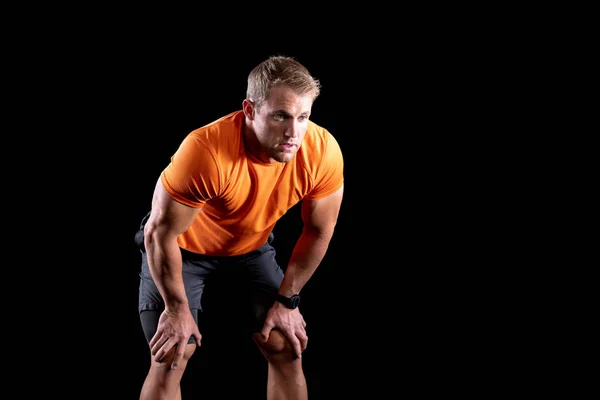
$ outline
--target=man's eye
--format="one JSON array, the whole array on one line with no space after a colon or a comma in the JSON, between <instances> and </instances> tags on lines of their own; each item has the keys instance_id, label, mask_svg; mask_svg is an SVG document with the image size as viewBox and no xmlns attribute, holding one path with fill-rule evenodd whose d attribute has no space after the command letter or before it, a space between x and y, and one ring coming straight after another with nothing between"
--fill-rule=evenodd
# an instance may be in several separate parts
<instances>
[{"instance_id":1,"label":"man's eye","mask_svg":"<svg viewBox=\"0 0 600 400\"><path fill-rule=\"evenodd\" d=\"M282 114L274 114L273 118L279 121L280 121L284 120L285 116Z\"/></svg>"}]
</instances>

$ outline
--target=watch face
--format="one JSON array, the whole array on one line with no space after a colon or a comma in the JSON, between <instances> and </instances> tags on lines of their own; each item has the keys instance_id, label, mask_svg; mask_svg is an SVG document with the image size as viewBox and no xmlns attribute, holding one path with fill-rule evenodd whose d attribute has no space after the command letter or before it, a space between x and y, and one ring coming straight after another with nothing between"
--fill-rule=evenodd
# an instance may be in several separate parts
<instances>
[{"instance_id":1,"label":"watch face","mask_svg":"<svg viewBox=\"0 0 600 400\"><path fill-rule=\"evenodd\" d=\"M277 293L275 297L277 301L278 301L286 306L287 308L294 309L298 307L300 303L300 296L297 294L293 295L289 298L288 298Z\"/></svg>"},{"instance_id":2,"label":"watch face","mask_svg":"<svg viewBox=\"0 0 600 400\"><path fill-rule=\"evenodd\" d=\"M290 299L290 301L292 308L296 308L299 306L300 300L300 296L298 295L293 295Z\"/></svg>"}]
</instances>

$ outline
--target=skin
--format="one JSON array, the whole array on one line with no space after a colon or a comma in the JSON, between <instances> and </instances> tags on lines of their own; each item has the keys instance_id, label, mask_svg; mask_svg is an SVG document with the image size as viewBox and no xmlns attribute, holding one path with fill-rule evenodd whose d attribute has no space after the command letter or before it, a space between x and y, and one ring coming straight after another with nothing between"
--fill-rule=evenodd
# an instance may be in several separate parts
<instances>
[{"instance_id":1,"label":"skin","mask_svg":"<svg viewBox=\"0 0 600 400\"><path fill-rule=\"evenodd\" d=\"M256 157L267 163L291 161L297 152L304 138L307 129L313 101L309 95L297 95L287 87L274 87L269 98L260 108L256 108L253 101L248 99L244 100L242 106L246 117L244 134L250 150ZM285 144L290 145L286 148Z\"/></svg>"},{"instance_id":2,"label":"skin","mask_svg":"<svg viewBox=\"0 0 600 400\"><path fill-rule=\"evenodd\" d=\"M152 201L152 213L145 227L145 244L151 273L165 302L165 309L160 318L156 334L149 343L152 357L150 369L142 390L141 399L181 399L179 384L187 362L201 342L202 336L191 314L184 287L182 275L182 261L176 238L188 229L201 209L194 209L176 202L167 193L158 179ZM300 147L307 129L313 100L309 95L300 95L286 87L275 87L266 101L258 109L250 98L243 101L242 106L245 116L244 136L249 150L254 156L266 163L291 161ZM302 369L301 356L308 343L305 321L299 309L289 310L276 301L268 312L262 331L254 335L254 340L267 360L269 365L267 399L307 399L306 383ZM325 255L336 225L343 195L342 189L322 199L302 202L301 214L304 227L292 253L279 293L289 296L300 291L313 274ZM186 344L191 336L195 338L197 345Z\"/></svg>"}]
</instances>

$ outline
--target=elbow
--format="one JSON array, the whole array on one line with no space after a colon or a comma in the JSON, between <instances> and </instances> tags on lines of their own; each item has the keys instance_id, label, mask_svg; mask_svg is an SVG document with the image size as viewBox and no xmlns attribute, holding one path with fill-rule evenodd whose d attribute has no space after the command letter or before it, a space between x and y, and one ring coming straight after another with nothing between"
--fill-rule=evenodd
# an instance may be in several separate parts
<instances>
[{"instance_id":1,"label":"elbow","mask_svg":"<svg viewBox=\"0 0 600 400\"><path fill-rule=\"evenodd\" d=\"M330 240L333 235L335 228L335 221L334 223L328 224L324 226L317 226L305 225L303 230L304 234L321 239Z\"/></svg>"},{"instance_id":2,"label":"elbow","mask_svg":"<svg viewBox=\"0 0 600 400\"><path fill-rule=\"evenodd\" d=\"M146 249L150 248L154 247L153 246L156 242L156 226L154 223L148 222L144 227L144 244L146 248Z\"/></svg>"}]
</instances>

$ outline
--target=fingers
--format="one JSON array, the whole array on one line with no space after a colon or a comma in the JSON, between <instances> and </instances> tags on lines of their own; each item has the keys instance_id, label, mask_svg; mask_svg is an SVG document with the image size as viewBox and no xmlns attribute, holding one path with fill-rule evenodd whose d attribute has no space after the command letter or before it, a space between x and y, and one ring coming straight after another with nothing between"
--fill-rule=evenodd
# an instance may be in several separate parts
<instances>
[{"instance_id":1,"label":"fingers","mask_svg":"<svg viewBox=\"0 0 600 400\"><path fill-rule=\"evenodd\" d=\"M292 345L296 354L297 358L301 358L302 354L303 351L306 350L308 342L308 337L305 331L304 330L300 330L296 332L295 333L291 342Z\"/></svg>"},{"instance_id":2,"label":"fingers","mask_svg":"<svg viewBox=\"0 0 600 400\"><path fill-rule=\"evenodd\" d=\"M151 352L154 357L154 361L159 362L161 362L173 347L173 344L168 341L161 346L154 346L151 350Z\"/></svg>"},{"instance_id":3,"label":"fingers","mask_svg":"<svg viewBox=\"0 0 600 400\"><path fill-rule=\"evenodd\" d=\"M149 343L152 356L153 354L155 362L160 362L172 351L174 346L179 347L174 354L175 359L174 360L175 364L179 364L179 360L177 359L177 355L184 346L177 346L178 342L176 337L170 337L170 338L159 330L152 338ZM184 338L179 339L179 343L185 342Z\"/></svg>"},{"instance_id":4,"label":"fingers","mask_svg":"<svg viewBox=\"0 0 600 400\"><path fill-rule=\"evenodd\" d=\"M267 318L261 332L262 337L264 342L268 341L271 330L276 329L281 332L288 342L291 347L293 352L297 358L301 358L303 351L307 348L308 338L306 331L306 321L300 313L285 313L282 318L280 315L271 319Z\"/></svg>"},{"instance_id":5,"label":"fingers","mask_svg":"<svg viewBox=\"0 0 600 400\"><path fill-rule=\"evenodd\" d=\"M183 359L187 341L186 340L182 340L177 344L175 345L176 349L173 360L171 364L171 369L176 370L179 365L182 359Z\"/></svg>"},{"instance_id":6,"label":"fingers","mask_svg":"<svg viewBox=\"0 0 600 400\"><path fill-rule=\"evenodd\" d=\"M302 340L301 340L294 334L292 335L286 335L286 336L292 347L296 356L296 358L301 358L303 350L305 349L305 345Z\"/></svg>"},{"instance_id":7,"label":"fingers","mask_svg":"<svg viewBox=\"0 0 600 400\"><path fill-rule=\"evenodd\" d=\"M292 343L292 345L293 347L297 358L301 358L302 356L302 349L301 344L299 340L295 338Z\"/></svg>"},{"instance_id":8,"label":"fingers","mask_svg":"<svg viewBox=\"0 0 600 400\"><path fill-rule=\"evenodd\" d=\"M154 348L157 343L162 339L162 336L158 334L160 333L157 331L151 339L149 343L149 347L152 348ZM152 352L152 356L153 355L156 353ZM159 346L160 348L160 345Z\"/></svg>"},{"instance_id":9,"label":"fingers","mask_svg":"<svg viewBox=\"0 0 600 400\"><path fill-rule=\"evenodd\" d=\"M260 333L262 337L263 342L265 343L268 341L270 334L271 331L274 327L274 325L270 323L266 322L263 327Z\"/></svg>"},{"instance_id":10,"label":"fingers","mask_svg":"<svg viewBox=\"0 0 600 400\"><path fill-rule=\"evenodd\" d=\"M301 329L296 330L295 335L296 336L298 340L299 345L298 343L300 353L298 355L299 359L301 357L301 353L307 348L308 341L308 337L306 331L306 327L307 325L305 320L301 314L300 316L301 324L300 322Z\"/></svg>"},{"instance_id":11,"label":"fingers","mask_svg":"<svg viewBox=\"0 0 600 400\"><path fill-rule=\"evenodd\" d=\"M306 350L308 343L308 336L306 332L306 327L307 325L303 317L302 320L302 325L304 329L301 333L302 333L299 338L300 338L301 345L302 351Z\"/></svg>"},{"instance_id":12,"label":"fingers","mask_svg":"<svg viewBox=\"0 0 600 400\"><path fill-rule=\"evenodd\" d=\"M151 348L151 354L154 355L154 360L157 362L161 362L163 359L169 352L173 347L176 344L174 340L158 340L156 344Z\"/></svg>"},{"instance_id":13,"label":"fingers","mask_svg":"<svg viewBox=\"0 0 600 400\"><path fill-rule=\"evenodd\" d=\"M201 342L202 336L199 332L199 331L193 333L193 336L195 339L197 347L199 347L201 346Z\"/></svg>"},{"instance_id":14,"label":"fingers","mask_svg":"<svg viewBox=\"0 0 600 400\"><path fill-rule=\"evenodd\" d=\"M287 339L293 350L297 358L301 358L303 352L307 347L308 341L308 337L303 325L301 324L295 329L290 329L282 330L282 332Z\"/></svg>"},{"instance_id":15,"label":"fingers","mask_svg":"<svg viewBox=\"0 0 600 400\"><path fill-rule=\"evenodd\" d=\"M158 354L165 345L167 343L167 339L164 335L160 334L157 332L153 337L149 343L149 345L151 349L151 354L154 356L158 356ZM169 348L171 347L170 345Z\"/></svg>"},{"instance_id":16,"label":"fingers","mask_svg":"<svg viewBox=\"0 0 600 400\"><path fill-rule=\"evenodd\" d=\"M301 349L302 353L305 349L306 350L308 343L308 337L305 331L303 334L299 336L300 346L301 344Z\"/></svg>"}]
</instances>

